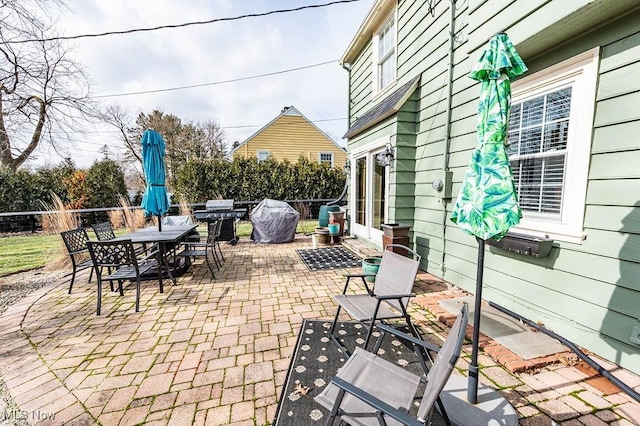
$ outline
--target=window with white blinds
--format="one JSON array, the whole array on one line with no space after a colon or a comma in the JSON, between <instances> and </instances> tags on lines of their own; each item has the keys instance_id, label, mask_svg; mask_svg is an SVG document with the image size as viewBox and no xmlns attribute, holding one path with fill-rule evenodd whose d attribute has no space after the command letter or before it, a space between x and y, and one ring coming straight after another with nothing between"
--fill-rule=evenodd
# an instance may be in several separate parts
<instances>
[{"instance_id":1,"label":"window with white blinds","mask_svg":"<svg viewBox=\"0 0 640 426\"><path fill-rule=\"evenodd\" d=\"M582 54L513 82L512 87L512 100L508 132L508 152L523 218L514 231L536 235L579 244L585 237L583 228L590 153L598 73L599 48L595 48Z\"/></svg>"},{"instance_id":2,"label":"window with white blinds","mask_svg":"<svg viewBox=\"0 0 640 426\"><path fill-rule=\"evenodd\" d=\"M537 213L560 217L562 209L562 198L570 121L571 97L572 87L570 86L522 102L513 104L509 121L508 150L521 208L525 212Z\"/></svg>"}]
</instances>

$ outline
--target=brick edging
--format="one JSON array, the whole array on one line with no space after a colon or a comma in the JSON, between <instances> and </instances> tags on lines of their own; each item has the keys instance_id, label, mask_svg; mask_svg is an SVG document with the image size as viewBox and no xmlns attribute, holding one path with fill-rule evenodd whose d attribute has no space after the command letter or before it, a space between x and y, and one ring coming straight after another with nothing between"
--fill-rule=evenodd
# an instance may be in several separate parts
<instances>
[{"instance_id":1,"label":"brick edging","mask_svg":"<svg viewBox=\"0 0 640 426\"><path fill-rule=\"evenodd\" d=\"M63 411L72 416L89 414L79 400L51 370L38 354L32 343L22 328L23 322L31 306L36 303L44 295L58 286L62 285L62 281L56 281L41 288L29 294L7 309L0 317L0 346L4 349L0 359L0 374L6 386L7 391L22 414L27 413L28 419L38 423L42 418L44 424L55 422L60 419L59 415ZM46 383L50 385L51 390L56 389L61 396L54 401L39 395L38 388ZM40 382L31 387L29 382ZM55 414L57 418L47 417ZM24 390L19 393L18 389Z\"/></svg>"},{"instance_id":2,"label":"brick edging","mask_svg":"<svg viewBox=\"0 0 640 426\"><path fill-rule=\"evenodd\" d=\"M571 358L578 358L569 350L546 356L525 360L521 356L510 350L485 334L480 333L479 348L482 350L495 361L512 373L518 373L525 372L541 368L552 364L561 363L566 364ZM456 316L440 306L439 301L445 299L451 299L461 297L459 293L445 295L430 293L432 294L416 297L413 302L432 313L436 317L439 322L451 327ZM473 335L473 326L469 325L466 332L467 338L471 340Z\"/></svg>"}]
</instances>

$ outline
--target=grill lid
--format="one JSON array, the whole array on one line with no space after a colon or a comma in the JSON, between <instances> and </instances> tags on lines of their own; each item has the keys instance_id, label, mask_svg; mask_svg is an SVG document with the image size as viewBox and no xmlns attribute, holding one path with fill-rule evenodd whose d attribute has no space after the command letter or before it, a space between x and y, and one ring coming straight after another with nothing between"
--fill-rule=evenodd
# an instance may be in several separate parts
<instances>
[{"instance_id":1,"label":"grill lid","mask_svg":"<svg viewBox=\"0 0 640 426\"><path fill-rule=\"evenodd\" d=\"M234 199L225 199L221 200L208 200L205 205L206 210L209 211L230 210L234 210Z\"/></svg>"}]
</instances>

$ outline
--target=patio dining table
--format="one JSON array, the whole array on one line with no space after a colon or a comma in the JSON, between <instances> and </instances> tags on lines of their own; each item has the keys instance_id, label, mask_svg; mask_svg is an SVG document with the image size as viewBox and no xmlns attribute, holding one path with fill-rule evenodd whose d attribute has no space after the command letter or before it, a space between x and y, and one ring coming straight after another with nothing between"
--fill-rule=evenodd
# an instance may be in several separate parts
<instances>
[{"instance_id":1,"label":"patio dining table","mask_svg":"<svg viewBox=\"0 0 640 426\"><path fill-rule=\"evenodd\" d=\"M177 225L173 226L167 225L163 226L160 232L156 226L143 228L130 233L124 234L114 239L114 241L130 240L134 243L139 244L158 244L158 249L157 254L159 287L161 293L163 293L163 279L162 266L164 265L171 280L176 283L175 277L169 264L167 258L168 248L181 242L196 229L197 225L193 224L191 225Z\"/></svg>"}]
</instances>

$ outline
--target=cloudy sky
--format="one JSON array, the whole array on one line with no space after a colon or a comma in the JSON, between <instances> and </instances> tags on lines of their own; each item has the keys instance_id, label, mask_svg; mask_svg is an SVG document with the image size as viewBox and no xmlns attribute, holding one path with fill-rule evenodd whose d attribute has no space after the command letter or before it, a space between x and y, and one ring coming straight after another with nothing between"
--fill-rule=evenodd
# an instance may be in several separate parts
<instances>
[{"instance_id":1,"label":"cloudy sky","mask_svg":"<svg viewBox=\"0 0 640 426\"><path fill-rule=\"evenodd\" d=\"M330 136L339 141L346 130L347 98L347 73L338 62L375 0L361 0L355 2L274 15L172 29L74 40L77 58L86 68L93 82L95 95L115 95L227 81L313 65L331 61L330 64L275 75L195 88L134 95L105 97L102 101L127 107L133 118L139 112L149 113L155 108L179 117L184 121L202 122L213 118L225 129L229 146L234 140L242 141L278 115L283 106L292 105ZM67 36L183 23L244 15L325 3L329 0L80 0L69 0L70 11L59 20L60 31ZM78 141L72 155L77 166L86 167L103 156L97 152L105 143L117 149L117 141L112 133L96 127L83 143ZM56 165L60 160L52 156L49 161ZM40 152L40 160L52 154Z\"/></svg>"}]
</instances>

